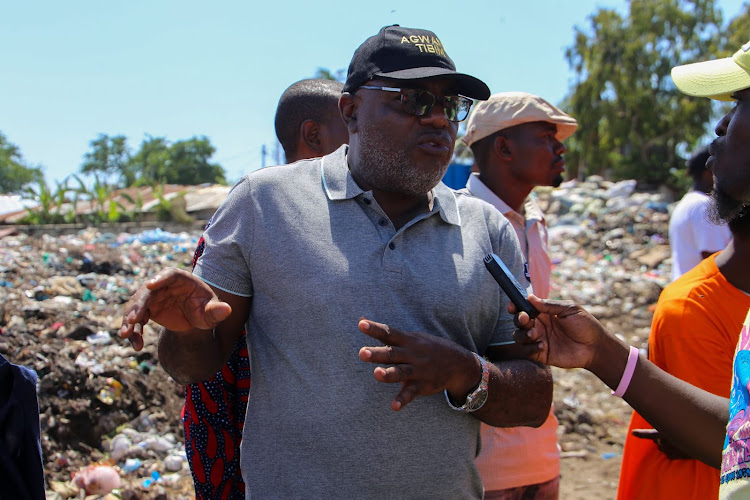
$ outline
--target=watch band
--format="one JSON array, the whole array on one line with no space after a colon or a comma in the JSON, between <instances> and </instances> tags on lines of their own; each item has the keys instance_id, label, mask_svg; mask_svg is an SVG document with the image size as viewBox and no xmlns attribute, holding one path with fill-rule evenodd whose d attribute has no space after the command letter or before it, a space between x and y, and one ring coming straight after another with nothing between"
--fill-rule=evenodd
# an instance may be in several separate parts
<instances>
[{"instance_id":1,"label":"watch band","mask_svg":"<svg viewBox=\"0 0 750 500\"><path fill-rule=\"evenodd\" d=\"M454 410L469 413L479 410L487 400L488 394L489 368L486 360L476 353L473 353L476 358L479 362L482 370L482 377L477 387L472 392L467 395L466 400L463 405L459 407L454 405L451 401L447 390L444 391L446 400L450 407Z\"/></svg>"}]
</instances>

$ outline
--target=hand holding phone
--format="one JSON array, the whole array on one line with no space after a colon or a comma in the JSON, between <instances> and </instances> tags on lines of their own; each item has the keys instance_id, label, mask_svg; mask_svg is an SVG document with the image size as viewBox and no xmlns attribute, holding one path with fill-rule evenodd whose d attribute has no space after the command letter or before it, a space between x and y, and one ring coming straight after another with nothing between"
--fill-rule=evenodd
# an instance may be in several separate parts
<instances>
[{"instance_id":1,"label":"hand holding phone","mask_svg":"<svg viewBox=\"0 0 750 500\"><path fill-rule=\"evenodd\" d=\"M491 274L506 294L516 307L517 313L523 311L527 313L532 319L538 316L538 312L530 303L527 299L526 291L521 286L510 271L498 256L493 253L491 253L484 257L484 263Z\"/></svg>"}]
</instances>

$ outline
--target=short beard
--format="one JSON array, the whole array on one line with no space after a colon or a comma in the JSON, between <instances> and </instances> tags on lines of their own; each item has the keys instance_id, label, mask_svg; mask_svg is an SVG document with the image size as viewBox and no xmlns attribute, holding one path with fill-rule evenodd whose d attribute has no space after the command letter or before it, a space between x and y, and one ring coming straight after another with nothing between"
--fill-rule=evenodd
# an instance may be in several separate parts
<instances>
[{"instance_id":1,"label":"short beard","mask_svg":"<svg viewBox=\"0 0 750 500\"><path fill-rule=\"evenodd\" d=\"M379 127L368 127L360 125L357 135L359 140L361 168L359 174L370 187L383 191L403 194L413 196L422 196L430 192L442 179L449 165L449 159L440 169L421 169L415 166L409 159L405 151L389 146L390 140Z\"/></svg>"},{"instance_id":2,"label":"short beard","mask_svg":"<svg viewBox=\"0 0 750 500\"><path fill-rule=\"evenodd\" d=\"M560 174L558 174L553 180L551 186L552 184L552 187L556 188L560 186L564 180L564 177Z\"/></svg>"},{"instance_id":3,"label":"short beard","mask_svg":"<svg viewBox=\"0 0 750 500\"><path fill-rule=\"evenodd\" d=\"M715 224L721 224L726 223L730 224L737 219L744 217L748 215L748 205L747 201L738 201L733 198L718 186L715 185L711 193L712 202L709 207L708 214L708 220Z\"/></svg>"}]
</instances>

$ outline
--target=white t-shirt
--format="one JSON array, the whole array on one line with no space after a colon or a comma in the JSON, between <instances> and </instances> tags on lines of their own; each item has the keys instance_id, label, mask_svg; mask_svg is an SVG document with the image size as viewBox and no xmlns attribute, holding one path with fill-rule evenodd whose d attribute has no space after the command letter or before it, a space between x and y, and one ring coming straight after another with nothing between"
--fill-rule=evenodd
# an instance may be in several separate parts
<instances>
[{"instance_id":1,"label":"white t-shirt","mask_svg":"<svg viewBox=\"0 0 750 500\"><path fill-rule=\"evenodd\" d=\"M726 224L716 225L709 221L707 215L711 200L707 194L697 191L688 191L675 207L670 218L669 233L672 261L672 272L671 277L673 281L703 260L702 252L712 253L724 249L731 238L731 233Z\"/></svg>"}]
</instances>

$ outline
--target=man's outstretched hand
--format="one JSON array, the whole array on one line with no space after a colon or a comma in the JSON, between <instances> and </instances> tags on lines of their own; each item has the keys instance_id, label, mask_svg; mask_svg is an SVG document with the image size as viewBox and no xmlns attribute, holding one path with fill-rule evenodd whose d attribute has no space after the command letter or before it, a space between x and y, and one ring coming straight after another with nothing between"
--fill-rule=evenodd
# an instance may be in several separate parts
<instances>
[{"instance_id":1,"label":"man's outstretched hand","mask_svg":"<svg viewBox=\"0 0 750 500\"><path fill-rule=\"evenodd\" d=\"M124 308L122 325L119 334L121 338L129 339L134 349L138 351L144 347L143 327L150 319L170 330L178 332L196 329L210 330L214 328L231 314L231 307L225 302L220 301L209 286L197 277L185 271L173 268L167 268L139 288Z\"/></svg>"}]
</instances>

